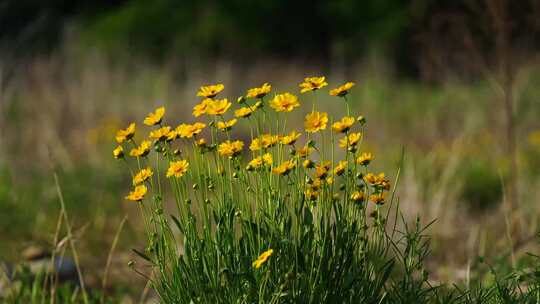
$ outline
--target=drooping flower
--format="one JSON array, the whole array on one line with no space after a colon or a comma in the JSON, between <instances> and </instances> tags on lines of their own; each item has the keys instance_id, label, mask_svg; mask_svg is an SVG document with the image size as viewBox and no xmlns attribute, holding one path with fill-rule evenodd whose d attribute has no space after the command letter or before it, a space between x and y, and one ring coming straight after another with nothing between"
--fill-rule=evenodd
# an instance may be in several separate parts
<instances>
[{"instance_id":1,"label":"drooping flower","mask_svg":"<svg viewBox=\"0 0 540 304\"><path fill-rule=\"evenodd\" d=\"M346 96L349 92L349 90L356 84L353 82L348 82L334 89L330 90L329 94L332 96L336 96L341 97Z\"/></svg>"},{"instance_id":2,"label":"drooping flower","mask_svg":"<svg viewBox=\"0 0 540 304\"><path fill-rule=\"evenodd\" d=\"M171 133L171 129L169 126L165 126L158 129L154 130L150 132L149 137L156 140L164 140L168 138L170 131Z\"/></svg>"},{"instance_id":3,"label":"drooping flower","mask_svg":"<svg viewBox=\"0 0 540 304\"><path fill-rule=\"evenodd\" d=\"M303 93L320 89L328 85L328 84L325 80L324 76L320 77L308 77L304 79L304 82L300 83L299 86L301 89L301 93Z\"/></svg>"},{"instance_id":4,"label":"drooping flower","mask_svg":"<svg viewBox=\"0 0 540 304\"><path fill-rule=\"evenodd\" d=\"M385 193L383 192L379 192L381 193L376 193L369 196L370 201L374 202L376 204L380 205L384 204L385 200Z\"/></svg>"},{"instance_id":5,"label":"drooping flower","mask_svg":"<svg viewBox=\"0 0 540 304\"><path fill-rule=\"evenodd\" d=\"M292 132L285 136L282 136L281 139L281 143L284 145L293 145L298 139L301 135L301 133L299 133L294 130Z\"/></svg>"},{"instance_id":6,"label":"drooping flower","mask_svg":"<svg viewBox=\"0 0 540 304\"><path fill-rule=\"evenodd\" d=\"M122 146L117 146L113 151L113 155L115 159L122 159L124 156L124 151Z\"/></svg>"},{"instance_id":7,"label":"drooping flower","mask_svg":"<svg viewBox=\"0 0 540 304\"><path fill-rule=\"evenodd\" d=\"M135 157L143 157L147 155L150 151L151 146L151 142L147 140L145 140L141 142L141 143L138 147L134 148L130 151L130 156Z\"/></svg>"},{"instance_id":8,"label":"drooping flower","mask_svg":"<svg viewBox=\"0 0 540 304\"><path fill-rule=\"evenodd\" d=\"M181 138L191 138L196 135L202 132L202 131L206 126L206 124L199 122L197 122L193 124L182 124L177 127L175 131L178 133Z\"/></svg>"},{"instance_id":9,"label":"drooping flower","mask_svg":"<svg viewBox=\"0 0 540 304\"><path fill-rule=\"evenodd\" d=\"M136 125L135 123L131 123L126 129L122 129L117 131L116 136L116 140L118 143L122 143L129 140L133 137L135 133Z\"/></svg>"},{"instance_id":10,"label":"drooping flower","mask_svg":"<svg viewBox=\"0 0 540 304\"><path fill-rule=\"evenodd\" d=\"M354 201L357 202L363 201L365 198L365 193L362 191L355 191L351 194L350 199Z\"/></svg>"},{"instance_id":11,"label":"drooping flower","mask_svg":"<svg viewBox=\"0 0 540 304\"><path fill-rule=\"evenodd\" d=\"M244 144L243 142L238 140L234 141L227 140L219 145L218 148L218 152L220 155L228 157L232 157L236 156L242 151Z\"/></svg>"},{"instance_id":12,"label":"drooping flower","mask_svg":"<svg viewBox=\"0 0 540 304\"><path fill-rule=\"evenodd\" d=\"M218 94L224 89L224 85L222 84L217 84L213 85L201 86L197 94L197 96L209 98L213 98L214 97Z\"/></svg>"},{"instance_id":13,"label":"drooping flower","mask_svg":"<svg viewBox=\"0 0 540 304\"><path fill-rule=\"evenodd\" d=\"M150 178L153 174L152 168L148 167L140 170L133 178L133 185L135 186L143 183Z\"/></svg>"},{"instance_id":14,"label":"drooping flower","mask_svg":"<svg viewBox=\"0 0 540 304\"><path fill-rule=\"evenodd\" d=\"M355 122L355 118L353 117L346 116L341 119L341 120L334 123L333 122L332 128L335 132L342 133L347 132Z\"/></svg>"},{"instance_id":15,"label":"drooping flower","mask_svg":"<svg viewBox=\"0 0 540 304\"><path fill-rule=\"evenodd\" d=\"M163 117L165 113L165 109L164 107L160 107L155 110L155 111L148 114L147 116L144 120L144 124L149 126L153 126L158 124L161 123Z\"/></svg>"},{"instance_id":16,"label":"drooping flower","mask_svg":"<svg viewBox=\"0 0 540 304\"><path fill-rule=\"evenodd\" d=\"M144 185L137 185L134 190L130 192L129 193L125 198L128 200L132 201L136 201L138 202L143 200L147 192L147 187Z\"/></svg>"},{"instance_id":17,"label":"drooping flower","mask_svg":"<svg viewBox=\"0 0 540 304\"><path fill-rule=\"evenodd\" d=\"M339 145L341 148L345 148L352 147L356 146L362 137L362 133L358 132L356 133L352 133L339 140Z\"/></svg>"},{"instance_id":18,"label":"drooping flower","mask_svg":"<svg viewBox=\"0 0 540 304\"><path fill-rule=\"evenodd\" d=\"M294 160L289 160L284 162L278 166L274 168L273 168L272 172L279 175L286 175L297 166Z\"/></svg>"},{"instance_id":19,"label":"drooping flower","mask_svg":"<svg viewBox=\"0 0 540 304\"><path fill-rule=\"evenodd\" d=\"M230 121L224 121L226 122L221 121L217 122L217 127L219 130L226 131L230 130L232 127L233 126L237 123L237 119L233 118L235 119L228 120Z\"/></svg>"},{"instance_id":20,"label":"drooping flower","mask_svg":"<svg viewBox=\"0 0 540 304\"><path fill-rule=\"evenodd\" d=\"M271 90L271 85L267 84L269 83L264 83L261 87L257 87L249 89L247 92L246 96L249 98L261 98L267 95Z\"/></svg>"},{"instance_id":21,"label":"drooping flower","mask_svg":"<svg viewBox=\"0 0 540 304\"><path fill-rule=\"evenodd\" d=\"M284 94L280 94L276 95L270 103L270 105L275 111L280 112L291 112L295 107L299 107L300 105L298 99L295 95L288 93L282 93Z\"/></svg>"},{"instance_id":22,"label":"drooping flower","mask_svg":"<svg viewBox=\"0 0 540 304\"><path fill-rule=\"evenodd\" d=\"M328 174L328 172L330 168L331 163L328 161L326 161L326 162L318 164L315 167L315 174L317 178L325 178Z\"/></svg>"},{"instance_id":23,"label":"drooping flower","mask_svg":"<svg viewBox=\"0 0 540 304\"><path fill-rule=\"evenodd\" d=\"M252 264L253 267L257 269L261 267L264 263L266 263L269 258L273 253L274 252L273 249L269 249L261 254Z\"/></svg>"},{"instance_id":24,"label":"drooping flower","mask_svg":"<svg viewBox=\"0 0 540 304\"><path fill-rule=\"evenodd\" d=\"M325 129L328 121L328 117L327 113L323 112L318 112L314 111L316 112L310 112L312 113L306 115L304 123L304 125L306 132L314 133Z\"/></svg>"},{"instance_id":25,"label":"drooping flower","mask_svg":"<svg viewBox=\"0 0 540 304\"><path fill-rule=\"evenodd\" d=\"M169 167L166 174L167 177L173 177L171 176L177 177L181 177L187 172L189 165L188 161L186 160L179 160L177 161L173 161L169 163Z\"/></svg>"},{"instance_id":26,"label":"drooping flower","mask_svg":"<svg viewBox=\"0 0 540 304\"><path fill-rule=\"evenodd\" d=\"M208 98L206 99L205 99L200 103L194 106L192 114L196 117L198 117L202 115L207 113L207 110L210 104L213 102L212 99Z\"/></svg>"},{"instance_id":27,"label":"drooping flower","mask_svg":"<svg viewBox=\"0 0 540 304\"><path fill-rule=\"evenodd\" d=\"M250 116L253 113L255 108L252 108L248 106L249 107L243 107L239 109L237 109L234 113L235 117L242 118L246 118Z\"/></svg>"},{"instance_id":28,"label":"drooping flower","mask_svg":"<svg viewBox=\"0 0 540 304\"><path fill-rule=\"evenodd\" d=\"M356 162L361 165L366 166L374 159L374 156L372 154L372 153L367 152L363 152L356 160Z\"/></svg>"},{"instance_id":29,"label":"drooping flower","mask_svg":"<svg viewBox=\"0 0 540 304\"><path fill-rule=\"evenodd\" d=\"M340 161L336 167L334 169L334 174L338 176L339 176L343 174L347 168L347 161Z\"/></svg>"},{"instance_id":30,"label":"drooping flower","mask_svg":"<svg viewBox=\"0 0 540 304\"><path fill-rule=\"evenodd\" d=\"M233 103L229 102L227 98L219 100L212 101L212 102L208 104L206 111L207 114L212 115L221 115L225 114L232 104Z\"/></svg>"}]
</instances>

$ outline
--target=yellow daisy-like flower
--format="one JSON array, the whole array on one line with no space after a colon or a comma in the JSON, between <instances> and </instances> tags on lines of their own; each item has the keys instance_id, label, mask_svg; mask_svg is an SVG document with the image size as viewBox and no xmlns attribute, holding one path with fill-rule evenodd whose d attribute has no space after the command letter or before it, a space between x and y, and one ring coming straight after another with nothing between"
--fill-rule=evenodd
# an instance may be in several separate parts
<instances>
[{"instance_id":1,"label":"yellow daisy-like flower","mask_svg":"<svg viewBox=\"0 0 540 304\"><path fill-rule=\"evenodd\" d=\"M284 94L280 94L276 95L270 103L270 105L275 111L280 112L291 112L295 107L299 107L300 105L298 99L295 95L288 93L282 93Z\"/></svg>"},{"instance_id":2,"label":"yellow daisy-like flower","mask_svg":"<svg viewBox=\"0 0 540 304\"><path fill-rule=\"evenodd\" d=\"M269 249L261 254L252 264L253 267L257 269L261 267L269 258L273 253L274 252L273 249Z\"/></svg>"},{"instance_id":3,"label":"yellow daisy-like flower","mask_svg":"<svg viewBox=\"0 0 540 304\"><path fill-rule=\"evenodd\" d=\"M198 117L202 115L207 113L207 108L208 110L209 105L213 103L212 99L206 98L208 99L205 99L200 103L194 106L192 114L196 117Z\"/></svg>"},{"instance_id":4,"label":"yellow daisy-like flower","mask_svg":"<svg viewBox=\"0 0 540 304\"><path fill-rule=\"evenodd\" d=\"M384 204L385 200L385 194L384 192L380 192L380 193L373 194L369 196L370 201L374 202L374 203L379 205Z\"/></svg>"},{"instance_id":5,"label":"yellow daisy-like flower","mask_svg":"<svg viewBox=\"0 0 540 304\"><path fill-rule=\"evenodd\" d=\"M384 173L380 173L376 175L372 173L369 173L364 176L364 181L378 188L381 188L385 190L389 190L390 188L390 181L385 178L385 174Z\"/></svg>"},{"instance_id":6,"label":"yellow daisy-like flower","mask_svg":"<svg viewBox=\"0 0 540 304\"><path fill-rule=\"evenodd\" d=\"M332 128L335 132L339 133L343 133L348 131L354 123L355 122L355 118L353 117L346 116L341 119L341 120L334 123L333 122Z\"/></svg>"},{"instance_id":7,"label":"yellow daisy-like flower","mask_svg":"<svg viewBox=\"0 0 540 304\"><path fill-rule=\"evenodd\" d=\"M134 148L130 151L130 156L135 157L143 157L147 155L150 151L151 146L151 142L147 140L144 140L138 147Z\"/></svg>"},{"instance_id":8,"label":"yellow daisy-like flower","mask_svg":"<svg viewBox=\"0 0 540 304\"><path fill-rule=\"evenodd\" d=\"M317 199L319 195L319 192L313 189L309 188L305 190L304 194L307 199L313 201Z\"/></svg>"},{"instance_id":9,"label":"yellow daisy-like flower","mask_svg":"<svg viewBox=\"0 0 540 304\"><path fill-rule=\"evenodd\" d=\"M178 138L179 136L178 132L176 131L178 130L171 130L168 134L166 140L169 141L169 142L174 140Z\"/></svg>"},{"instance_id":10,"label":"yellow daisy-like flower","mask_svg":"<svg viewBox=\"0 0 540 304\"><path fill-rule=\"evenodd\" d=\"M295 164L294 160L289 160L284 162L278 166L274 168L273 168L272 172L279 175L286 175L292 170L296 167L296 162Z\"/></svg>"},{"instance_id":11,"label":"yellow daisy-like flower","mask_svg":"<svg viewBox=\"0 0 540 304\"><path fill-rule=\"evenodd\" d=\"M324 162L315 166L315 174L317 178L324 178L328 175L328 171L330 168L330 164L332 164L328 161Z\"/></svg>"},{"instance_id":12,"label":"yellow daisy-like flower","mask_svg":"<svg viewBox=\"0 0 540 304\"><path fill-rule=\"evenodd\" d=\"M346 148L356 146L362 137L362 133L358 132L356 133L352 133L339 140L339 146L342 148Z\"/></svg>"},{"instance_id":13,"label":"yellow daisy-like flower","mask_svg":"<svg viewBox=\"0 0 540 304\"><path fill-rule=\"evenodd\" d=\"M301 89L301 93L303 93L320 89L328 85L328 84L325 80L324 76L320 77L308 77L304 79L304 82L300 83L299 86Z\"/></svg>"},{"instance_id":14,"label":"yellow daisy-like flower","mask_svg":"<svg viewBox=\"0 0 540 304\"><path fill-rule=\"evenodd\" d=\"M122 129L117 131L116 136L116 140L118 143L122 143L129 140L133 137L135 133L136 125L135 123L131 123L126 129Z\"/></svg>"},{"instance_id":15,"label":"yellow daisy-like flower","mask_svg":"<svg viewBox=\"0 0 540 304\"><path fill-rule=\"evenodd\" d=\"M347 161L340 161L336 167L334 169L334 174L338 176L339 176L343 174L347 168Z\"/></svg>"},{"instance_id":16,"label":"yellow daisy-like flower","mask_svg":"<svg viewBox=\"0 0 540 304\"><path fill-rule=\"evenodd\" d=\"M171 177L173 176L179 178L177 177L181 177L187 172L189 165L189 164L187 160L180 160L178 161L173 161L169 163L169 167L166 174L166 177Z\"/></svg>"},{"instance_id":17,"label":"yellow daisy-like flower","mask_svg":"<svg viewBox=\"0 0 540 304\"><path fill-rule=\"evenodd\" d=\"M208 106L206 110L206 113L210 115L221 115L225 114L232 104L233 103L229 102L227 98L219 100L216 100L208 104Z\"/></svg>"},{"instance_id":18,"label":"yellow daisy-like flower","mask_svg":"<svg viewBox=\"0 0 540 304\"><path fill-rule=\"evenodd\" d=\"M147 117L144 120L144 124L149 126L153 126L159 124L162 120L163 117L165 113L165 108L163 107L159 107L153 112L149 113Z\"/></svg>"},{"instance_id":19,"label":"yellow daisy-like flower","mask_svg":"<svg viewBox=\"0 0 540 304\"><path fill-rule=\"evenodd\" d=\"M365 200L365 193L362 191L354 191L350 196L351 200L356 201L354 202L359 202Z\"/></svg>"},{"instance_id":20,"label":"yellow daisy-like flower","mask_svg":"<svg viewBox=\"0 0 540 304\"><path fill-rule=\"evenodd\" d=\"M124 151L122 146L117 146L113 151L113 155L115 159L122 159L124 156Z\"/></svg>"},{"instance_id":21,"label":"yellow daisy-like flower","mask_svg":"<svg viewBox=\"0 0 540 304\"><path fill-rule=\"evenodd\" d=\"M214 97L222 91L226 87L222 84L214 84L216 85L201 86L197 94L197 96L209 98L213 98Z\"/></svg>"},{"instance_id":22,"label":"yellow daisy-like flower","mask_svg":"<svg viewBox=\"0 0 540 304\"><path fill-rule=\"evenodd\" d=\"M267 153L262 156L257 157L250 161L247 166L246 168L248 171L261 168L263 164L270 166L272 165L273 161L272 155L269 153Z\"/></svg>"},{"instance_id":23,"label":"yellow daisy-like flower","mask_svg":"<svg viewBox=\"0 0 540 304\"><path fill-rule=\"evenodd\" d=\"M301 133L299 133L293 130L292 132L285 136L282 136L281 139L281 143L284 145L292 145L298 140L301 135Z\"/></svg>"},{"instance_id":24,"label":"yellow daisy-like flower","mask_svg":"<svg viewBox=\"0 0 540 304\"><path fill-rule=\"evenodd\" d=\"M202 131L206 126L206 124L199 122L197 122L193 124L182 124L177 127L175 131L176 131L181 138L191 138L196 135L202 132Z\"/></svg>"},{"instance_id":25,"label":"yellow daisy-like flower","mask_svg":"<svg viewBox=\"0 0 540 304\"><path fill-rule=\"evenodd\" d=\"M233 157L237 155L242 151L244 144L242 141L236 140L238 141L233 141L227 140L219 145L218 148L218 153L223 156L229 157Z\"/></svg>"},{"instance_id":26,"label":"yellow daisy-like flower","mask_svg":"<svg viewBox=\"0 0 540 304\"><path fill-rule=\"evenodd\" d=\"M356 162L361 165L366 166L374 159L374 156L372 154L372 153L367 152L363 152L356 160Z\"/></svg>"},{"instance_id":27,"label":"yellow daisy-like flower","mask_svg":"<svg viewBox=\"0 0 540 304\"><path fill-rule=\"evenodd\" d=\"M312 160L308 159L306 159L305 161L304 159L303 166L303 167L307 169L308 168L313 168L314 166L314 162Z\"/></svg>"},{"instance_id":28,"label":"yellow daisy-like flower","mask_svg":"<svg viewBox=\"0 0 540 304\"><path fill-rule=\"evenodd\" d=\"M143 200L147 192L147 187L144 185L137 185L134 190L129 193L125 198L128 200L132 201L136 201L138 202Z\"/></svg>"},{"instance_id":29,"label":"yellow daisy-like flower","mask_svg":"<svg viewBox=\"0 0 540 304\"><path fill-rule=\"evenodd\" d=\"M313 150L314 149L310 147L306 145L307 146L305 146L301 148L297 149L296 154L301 157L304 158L310 155Z\"/></svg>"},{"instance_id":30,"label":"yellow daisy-like flower","mask_svg":"<svg viewBox=\"0 0 540 304\"><path fill-rule=\"evenodd\" d=\"M170 131L171 133L171 129L169 126L165 126L158 129L154 130L150 132L149 137L156 140L164 140L168 138Z\"/></svg>"},{"instance_id":31,"label":"yellow daisy-like flower","mask_svg":"<svg viewBox=\"0 0 540 304\"><path fill-rule=\"evenodd\" d=\"M328 117L327 113L323 112L310 112L312 113L306 115L304 123L304 125L306 132L314 133L325 129L328 121Z\"/></svg>"},{"instance_id":32,"label":"yellow daisy-like flower","mask_svg":"<svg viewBox=\"0 0 540 304\"><path fill-rule=\"evenodd\" d=\"M224 122L222 121L217 122L217 127L219 130L226 131L230 130L232 127L233 126L237 123L237 119L233 119Z\"/></svg>"},{"instance_id":33,"label":"yellow daisy-like flower","mask_svg":"<svg viewBox=\"0 0 540 304\"><path fill-rule=\"evenodd\" d=\"M257 138L253 139L249 147L251 151L257 151L262 149L262 148L266 149L271 147L278 143L279 141L279 135L264 134Z\"/></svg>"},{"instance_id":34,"label":"yellow daisy-like flower","mask_svg":"<svg viewBox=\"0 0 540 304\"><path fill-rule=\"evenodd\" d=\"M196 141L196 145L199 147L205 147L206 145L206 140L203 138L200 139Z\"/></svg>"},{"instance_id":35,"label":"yellow daisy-like flower","mask_svg":"<svg viewBox=\"0 0 540 304\"><path fill-rule=\"evenodd\" d=\"M246 96L249 98L261 98L267 95L271 90L271 85L267 84L269 83L265 83L260 87L252 88L248 90Z\"/></svg>"},{"instance_id":36,"label":"yellow daisy-like flower","mask_svg":"<svg viewBox=\"0 0 540 304\"><path fill-rule=\"evenodd\" d=\"M329 94L332 96L336 96L341 97L346 96L351 88L356 84L352 82L348 82L342 85L337 88L330 90Z\"/></svg>"},{"instance_id":37,"label":"yellow daisy-like flower","mask_svg":"<svg viewBox=\"0 0 540 304\"><path fill-rule=\"evenodd\" d=\"M149 167L142 169L133 177L133 185L135 186L143 183L150 178L153 174L153 172L151 168Z\"/></svg>"},{"instance_id":38,"label":"yellow daisy-like flower","mask_svg":"<svg viewBox=\"0 0 540 304\"><path fill-rule=\"evenodd\" d=\"M243 107L239 109L237 109L234 113L235 117L242 118L246 118L250 116L254 111L254 107L253 109L250 107Z\"/></svg>"}]
</instances>

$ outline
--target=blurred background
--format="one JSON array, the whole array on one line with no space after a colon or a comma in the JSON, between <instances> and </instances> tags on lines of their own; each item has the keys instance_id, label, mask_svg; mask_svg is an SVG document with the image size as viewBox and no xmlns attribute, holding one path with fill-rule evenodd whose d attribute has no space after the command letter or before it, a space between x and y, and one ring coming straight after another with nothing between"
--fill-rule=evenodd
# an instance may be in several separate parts
<instances>
[{"instance_id":1,"label":"blurred background","mask_svg":"<svg viewBox=\"0 0 540 304\"><path fill-rule=\"evenodd\" d=\"M376 154L375 168L395 178L403 150L405 155L398 187L400 205L408 219L419 215L424 223L437 220L426 232L432 237L432 254L428 260L435 281L460 282L476 274L477 256L484 256L509 267L528 263L526 252L535 251L540 206L540 1L536 0L301 0L297 1L135 0L59 1L4 0L0 2L0 244L0 260L16 262L21 259L20 252L29 246L51 246L60 210L52 173L58 173L90 286L100 276L118 224L126 213L129 218L113 260L111 290L119 293L145 282L125 266L133 257L129 249L145 247L139 232L137 209L123 198L131 183L124 167L112 158L115 131L130 121L139 121L157 105L166 105L170 124L191 121L190 110L197 101L196 92L199 86L221 81L226 87L224 95L234 100L249 88L269 81L275 92L288 91L298 93L297 84L306 76L326 75L331 88L349 80L357 83L350 98L354 111L367 117L366 148ZM335 99L325 96L318 103L331 113L344 113ZM301 126L303 113L297 113L296 125Z\"/></svg>"}]
</instances>

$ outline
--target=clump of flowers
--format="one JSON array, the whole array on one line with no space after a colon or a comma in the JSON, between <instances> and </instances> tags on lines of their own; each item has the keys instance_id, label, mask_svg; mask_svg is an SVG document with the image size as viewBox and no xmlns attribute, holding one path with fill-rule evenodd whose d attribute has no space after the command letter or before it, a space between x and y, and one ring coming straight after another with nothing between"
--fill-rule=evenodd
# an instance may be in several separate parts
<instances>
[{"instance_id":1,"label":"clump of flowers","mask_svg":"<svg viewBox=\"0 0 540 304\"><path fill-rule=\"evenodd\" d=\"M233 104L225 97L216 97L226 89L223 84L201 86L196 95L201 98L193 108L193 121L180 121L166 115L165 107L159 107L148 114L143 123L148 127L146 131L136 130L135 122L117 132L113 157L129 165L132 175L132 187L125 199L139 204L149 244L144 252L136 251L153 266L152 284L164 303L295 303L302 302L317 303L325 299L348 303L361 288L357 285L365 279L365 269L374 268L367 261L374 247L370 242L380 242L384 236L384 219L380 210L389 199L390 181L384 173L371 173L369 167L374 159L373 154L362 149L365 119L351 111L346 97L355 84L350 82L331 90L328 94L345 100L347 115L336 117L317 109L316 95L328 85L325 77L307 77L300 85L300 96L287 92L272 92L273 87L268 83L250 89ZM291 111L301 111L304 101L312 101L310 110L306 111L302 129L291 128L284 122ZM382 294L375 294L364 302L378 303ZM172 201L177 208L168 216L166 205ZM242 124L251 134L243 134L239 128ZM377 215L373 219L367 215L373 212Z\"/></svg>"}]
</instances>

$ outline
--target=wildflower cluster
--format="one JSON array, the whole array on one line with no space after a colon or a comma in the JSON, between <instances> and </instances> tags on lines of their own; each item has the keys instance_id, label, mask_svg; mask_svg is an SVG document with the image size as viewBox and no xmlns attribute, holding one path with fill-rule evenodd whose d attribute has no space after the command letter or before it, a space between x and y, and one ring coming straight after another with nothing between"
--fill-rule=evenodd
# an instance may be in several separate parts
<instances>
[{"instance_id":1,"label":"wildflower cluster","mask_svg":"<svg viewBox=\"0 0 540 304\"><path fill-rule=\"evenodd\" d=\"M193 108L193 121L173 124L174 120L165 117L165 107L156 108L143 121L149 128L147 135L140 135L134 122L116 134L117 145L113 152L114 158L125 161L131 171L133 188L125 199L139 203L148 237L147 258L158 270L153 285L165 302L229 302L240 297L251 303L256 298L265 303L284 295L275 290L287 290L286 296L293 302L305 296L322 297L332 291L317 290L323 280L327 287L348 276L360 276L359 270L369 250L367 228L383 231L380 208L386 202L391 185L383 173L374 174L368 170L374 155L362 149L365 119L351 113L347 96L354 84L350 82L331 90L329 95L342 99L346 106L347 116L335 117L317 110L315 98L328 84L325 77L308 77L299 86L300 95L289 92L277 92L272 95L272 86L268 83L247 90L246 94L236 99L238 106L234 109L228 98L219 97L226 87L222 84L202 86L196 95L201 98ZM306 113L302 130L286 128L286 113L299 110L306 100L313 100L312 109ZM165 197L173 197L177 209L171 216L178 231L174 231L164 211ZM236 128L242 124L249 130L249 141ZM328 274L335 274L335 279L324 279ZM371 210L376 219L370 223ZM348 269L347 263L359 268ZM171 287L173 281L182 287ZM123 152L129 150L129 158Z\"/></svg>"}]
</instances>

